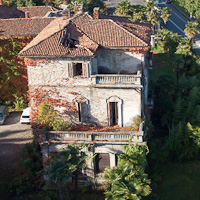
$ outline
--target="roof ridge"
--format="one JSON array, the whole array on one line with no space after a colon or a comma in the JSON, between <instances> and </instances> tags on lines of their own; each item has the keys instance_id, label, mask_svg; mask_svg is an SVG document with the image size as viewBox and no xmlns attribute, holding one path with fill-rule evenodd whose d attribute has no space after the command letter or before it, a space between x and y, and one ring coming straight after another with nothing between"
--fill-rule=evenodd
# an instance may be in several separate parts
<instances>
[{"instance_id":1,"label":"roof ridge","mask_svg":"<svg viewBox=\"0 0 200 200\"><path fill-rule=\"evenodd\" d=\"M135 38L136 38L142 42L144 44L148 46L148 44L143 40L129 31L123 27L121 26L116 22L111 19L106 19L109 21L115 24L123 30L127 32L129 34Z\"/></svg>"},{"instance_id":2,"label":"roof ridge","mask_svg":"<svg viewBox=\"0 0 200 200\"><path fill-rule=\"evenodd\" d=\"M40 5L42 6L28 6L16 7L17 8L26 8L39 7L53 7L51 6L47 5L49 6L45 5Z\"/></svg>"},{"instance_id":3,"label":"roof ridge","mask_svg":"<svg viewBox=\"0 0 200 200\"><path fill-rule=\"evenodd\" d=\"M0 21L3 21L6 20L4 21L8 20L6 21L11 20L9 21L16 20L25 20L23 21L28 20L41 19L56 19L56 17L33 17L31 18L10 18L4 19L0 19Z\"/></svg>"}]
</instances>

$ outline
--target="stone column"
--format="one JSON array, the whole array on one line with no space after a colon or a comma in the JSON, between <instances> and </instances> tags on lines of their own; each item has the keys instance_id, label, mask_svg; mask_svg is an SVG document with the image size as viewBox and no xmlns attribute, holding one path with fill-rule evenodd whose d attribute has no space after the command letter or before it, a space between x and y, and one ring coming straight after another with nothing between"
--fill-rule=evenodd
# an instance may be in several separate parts
<instances>
[{"instance_id":1,"label":"stone column","mask_svg":"<svg viewBox=\"0 0 200 200\"><path fill-rule=\"evenodd\" d=\"M110 159L110 166L111 168L115 166L116 166L116 161L115 154L113 153L109 153Z\"/></svg>"}]
</instances>

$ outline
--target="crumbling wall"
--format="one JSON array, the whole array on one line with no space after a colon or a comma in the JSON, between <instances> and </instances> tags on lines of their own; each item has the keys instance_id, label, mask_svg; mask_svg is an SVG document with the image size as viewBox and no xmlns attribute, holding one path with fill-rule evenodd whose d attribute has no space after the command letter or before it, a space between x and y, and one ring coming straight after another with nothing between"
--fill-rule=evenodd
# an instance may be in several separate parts
<instances>
[{"instance_id":1,"label":"crumbling wall","mask_svg":"<svg viewBox=\"0 0 200 200\"><path fill-rule=\"evenodd\" d=\"M92 123L99 125L108 126L109 122L109 108L107 100L112 97L115 97L121 100L122 103L118 105L121 112L119 112L120 118L123 122L119 123L123 126L131 126L131 120L134 116L141 115L141 93L137 89L129 88L112 88L112 86L108 88L99 88L93 85L92 78L84 77L69 77L69 65L70 61L65 59L66 60L42 60L35 62L37 65L28 66L29 89L30 95L30 104L32 108L33 116L34 117L37 111L37 108L40 103L44 101L47 101L55 107L59 114L66 118L69 122L74 123L79 123L78 111L77 103L85 103L85 109L83 117L84 117L83 122L90 124ZM89 61L83 61L89 65Z\"/></svg>"}]
</instances>

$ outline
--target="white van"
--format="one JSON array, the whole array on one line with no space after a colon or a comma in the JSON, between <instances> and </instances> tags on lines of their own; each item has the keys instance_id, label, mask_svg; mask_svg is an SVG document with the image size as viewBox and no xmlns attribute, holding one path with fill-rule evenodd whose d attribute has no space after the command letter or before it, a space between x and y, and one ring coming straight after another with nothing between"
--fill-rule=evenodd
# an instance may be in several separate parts
<instances>
[{"instance_id":1,"label":"white van","mask_svg":"<svg viewBox=\"0 0 200 200\"><path fill-rule=\"evenodd\" d=\"M28 107L25 109L24 109L22 114L20 118L20 122L21 124L24 123L30 123L30 108Z\"/></svg>"},{"instance_id":2,"label":"white van","mask_svg":"<svg viewBox=\"0 0 200 200\"><path fill-rule=\"evenodd\" d=\"M0 124L1 126L4 122L9 113L8 112L7 107L4 105L0 105Z\"/></svg>"}]
</instances>

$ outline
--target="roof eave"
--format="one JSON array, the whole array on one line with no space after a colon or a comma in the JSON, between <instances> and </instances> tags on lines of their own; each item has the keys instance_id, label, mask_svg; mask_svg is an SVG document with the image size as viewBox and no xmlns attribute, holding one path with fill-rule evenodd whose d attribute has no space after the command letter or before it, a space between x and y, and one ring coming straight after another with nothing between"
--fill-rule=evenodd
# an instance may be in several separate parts
<instances>
[{"instance_id":1,"label":"roof eave","mask_svg":"<svg viewBox=\"0 0 200 200\"><path fill-rule=\"evenodd\" d=\"M18 57L22 57L26 58L24 57L31 58L75 58L80 57L89 58L94 56L94 54L89 56L82 56L84 55L80 56L67 56L53 55L51 56L47 55L49 56L39 55L22 55L18 54Z\"/></svg>"}]
</instances>

